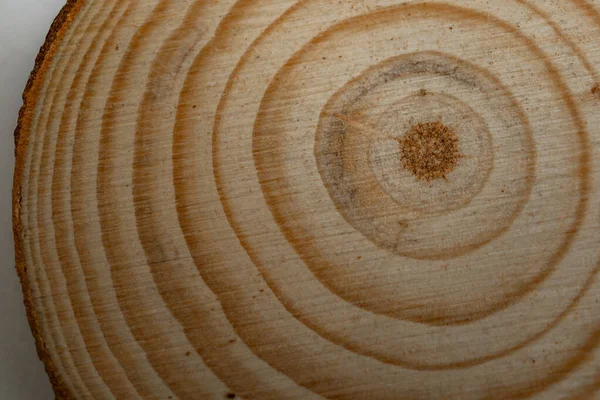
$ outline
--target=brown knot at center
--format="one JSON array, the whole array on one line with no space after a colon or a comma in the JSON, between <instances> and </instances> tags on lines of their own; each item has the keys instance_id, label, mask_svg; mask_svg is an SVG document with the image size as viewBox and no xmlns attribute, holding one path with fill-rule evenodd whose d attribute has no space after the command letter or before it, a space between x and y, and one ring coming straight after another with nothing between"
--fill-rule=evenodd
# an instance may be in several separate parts
<instances>
[{"instance_id":1,"label":"brown knot at center","mask_svg":"<svg viewBox=\"0 0 600 400\"><path fill-rule=\"evenodd\" d=\"M459 140L457 136L451 128L441 123L441 121L434 122L426 122L413 125L410 130L398 139L400 146L400 151L402 158L403 166L410 171L420 180L430 181L443 178L447 180L447 175L455 169L459 161L462 157L459 147Z\"/></svg>"}]
</instances>

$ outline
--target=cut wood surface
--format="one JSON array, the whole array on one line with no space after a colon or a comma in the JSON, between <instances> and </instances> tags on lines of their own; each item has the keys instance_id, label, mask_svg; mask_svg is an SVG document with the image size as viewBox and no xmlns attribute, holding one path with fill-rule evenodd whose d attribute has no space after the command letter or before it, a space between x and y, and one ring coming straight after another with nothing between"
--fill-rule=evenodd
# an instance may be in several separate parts
<instances>
[{"instance_id":1,"label":"cut wood surface","mask_svg":"<svg viewBox=\"0 0 600 400\"><path fill-rule=\"evenodd\" d=\"M600 0L449 0L442 2L383 0L71 0L54 22L26 89L16 137L14 220L17 262L30 322L38 348L59 399L549 399L600 398Z\"/></svg>"}]
</instances>

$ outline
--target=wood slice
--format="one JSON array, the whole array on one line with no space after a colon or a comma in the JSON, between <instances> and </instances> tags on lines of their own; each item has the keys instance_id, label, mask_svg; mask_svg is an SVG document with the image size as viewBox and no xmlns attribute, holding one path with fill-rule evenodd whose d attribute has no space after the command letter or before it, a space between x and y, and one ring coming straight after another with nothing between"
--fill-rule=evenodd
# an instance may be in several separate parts
<instances>
[{"instance_id":1,"label":"wood slice","mask_svg":"<svg viewBox=\"0 0 600 400\"><path fill-rule=\"evenodd\" d=\"M518 399L600 399L600 244L600 2L580 0L448 0L443 3L389 0L71 0L54 23L26 90L17 133L14 216L17 263L33 333L58 397L66 399Z\"/></svg>"}]
</instances>

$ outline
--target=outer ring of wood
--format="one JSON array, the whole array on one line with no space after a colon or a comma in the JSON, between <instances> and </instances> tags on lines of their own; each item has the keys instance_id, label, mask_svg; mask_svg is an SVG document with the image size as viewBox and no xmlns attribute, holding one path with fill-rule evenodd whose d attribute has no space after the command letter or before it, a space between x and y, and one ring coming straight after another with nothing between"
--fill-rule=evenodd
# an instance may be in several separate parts
<instances>
[{"instance_id":1,"label":"outer ring of wood","mask_svg":"<svg viewBox=\"0 0 600 400\"><path fill-rule=\"evenodd\" d=\"M45 74L50 66L56 51L81 8L84 0L68 0L54 20L36 58L34 67L30 75L22 96L23 104L19 112L17 126L14 133L15 147L15 167L12 196L13 212L12 217L16 268L21 284L28 322L35 340L38 356L44 365L57 400L66 400L75 399L55 366L42 335L40 326L33 303L31 290L24 253L24 246L23 229L21 221L21 205L22 173L30 134L29 127L44 79Z\"/></svg>"}]
</instances>

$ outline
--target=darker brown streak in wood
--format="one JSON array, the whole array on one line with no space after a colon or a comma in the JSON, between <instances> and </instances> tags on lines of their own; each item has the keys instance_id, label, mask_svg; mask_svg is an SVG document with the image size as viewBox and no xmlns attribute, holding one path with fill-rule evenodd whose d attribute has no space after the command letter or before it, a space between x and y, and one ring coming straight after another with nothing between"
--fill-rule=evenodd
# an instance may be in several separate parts
<instances>
[{"instance_id":1,"label":"darker brown streak in wood","mask_svg":"<svg viewBox=\"0 0 600 400\"><path fill-rule=\"evenodd\" d=\"M600 99L600 85L597 83L592 87L591 92L596 98Z\"/></svg>"}]
</instances>

